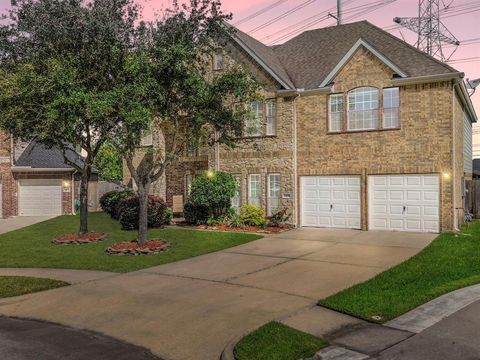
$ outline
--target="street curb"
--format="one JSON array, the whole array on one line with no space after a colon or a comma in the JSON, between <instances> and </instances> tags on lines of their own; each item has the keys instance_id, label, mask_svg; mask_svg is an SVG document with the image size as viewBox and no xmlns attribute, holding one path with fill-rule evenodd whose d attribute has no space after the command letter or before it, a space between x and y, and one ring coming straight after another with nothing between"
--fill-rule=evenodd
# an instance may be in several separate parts
<instances>
[{"instance_id":1,"label":"street curb","mask_svg":"<svg viewBox=\"0 0 480 360\"><path fill-rule=\"evenodd\" d=\"M236 360L235 356L234 355L234 349L237 344L241 339L247 335L247 332L246 334L239 336L238 336L229 342L222 352L221 357L220 355L220 360Z\"/></svg>"}]
</instances>

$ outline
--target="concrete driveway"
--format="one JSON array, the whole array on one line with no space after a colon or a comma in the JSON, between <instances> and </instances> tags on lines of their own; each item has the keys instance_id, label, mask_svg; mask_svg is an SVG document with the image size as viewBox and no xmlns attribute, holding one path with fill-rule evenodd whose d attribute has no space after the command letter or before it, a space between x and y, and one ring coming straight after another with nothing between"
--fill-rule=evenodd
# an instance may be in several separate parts
<instances>
[{"instance_id":1,"label":"concrete driveway","mask_svg":"<svg viewBox=\"0 0 480 360\"><path fill-rule=\"evenodd\" d=\"M12 231L28 226L54 218L56 216L18 216L20 217L15 217L4 219L0 218L0 234L6 233Z\"/></svg>"},{"instance_id":2,"label":"concrete driveway","mask_svg":"<svg viewBox=\"0 0 480 360\"><path fill-rule=\"evenodd\" d=\"M115 275L41 293L0 301L0 314L48 320L77 328L97 331L148 348L164 359L185 360L189 359L208 360L217 359L225 345L233 338L273 319L284 317L312 306L320 299L359 282L366 280L414 255L436 237L429 234L389 233L303 228L268 237L230 249L178 262L129 273ZM328 321L335 323L337 314L328 313Z\"/></svg>"}]
</instances>

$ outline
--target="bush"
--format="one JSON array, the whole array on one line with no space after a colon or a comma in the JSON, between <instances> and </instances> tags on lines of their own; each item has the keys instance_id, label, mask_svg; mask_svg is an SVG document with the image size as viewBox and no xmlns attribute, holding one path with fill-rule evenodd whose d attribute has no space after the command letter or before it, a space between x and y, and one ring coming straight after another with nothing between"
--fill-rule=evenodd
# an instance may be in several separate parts
<instances>
[{"instance_id":1,"label":"bush","mask_svg":"<svg viewBox=\"0 0 480 360\"><path fill-rule=\"evenodd\" d=\"M187 222L193 224L205 224L209 218L219 219L227 215L231 205L231 198L235 196L238 185L235 177L228 173L222 172L217 172L209 176L206 174L195 178L192 182L190 191L184 211L184 216Z\"/></svg>"},{"instance_id":2,"label":"bush","mask_svg":"<svg viewBox=\"0 0 480 360\"><path fill-rule=\"evenodd\" d=\"M123 191L113 191L105 193L99 200L101 209L108 214L113 218L118 220L118 205L121 200L134 195L134 193L130 190L125 190Z\"/></svg>"},{"instance_id":3,"label":"bush","mask_svg":"<svg viewBox=\"0 0 480 360\"><path fill-rule=\"evenodd\" d=\"M280 209L274 213L272 215L269 220L269 225L272 226L278 227L285 224L289 219L290 215L287 208L282 208Z\"/></svg>"},{"instance_id":4,"label":"bush","mask_svg":"<svg viewBox=\"0 0 480 360\"><path fill-rule=\"evenodd\" d=\"M167 225L171 224L174 216L173 209L169 207L167 207L165 211L165 225Z\"/></svg>"},{"instance_id":5,"label":"bush","mask_svg":"<svg viewBox=\"0 0 480 360\"><path fill-rule=\"evenodd\" d=\"M207 206L194 204L190 202L184 203L184 210L183 212L186 223L193 225L206 224L209 217L208 209Z\"/></svg>"},{"instance_id":6,"label":"bush","mask_svg":"<svg viewBox=\"0 0 480 360\"><path fill-rule=\"evenodd\" d=\"M225 218L224 224L227 226L232 227L244 227L245 225L243 221L238 213L234 211L234 212L229 215Z\"/></svg>"},{"instance_id":7,"label":"bush","mask_svg":"<svg viewBox=\"0 0 480 360\"><path fill-rule=\"evenodd\" d=\"M261 209L254 205L243 205L241 208L240 214L239 216L241 221L247 226L256 226L263 227L267 225L266 215L264 210Z\"/></svg>"},{"instance_id":8,"label":"bush","mask_svg":"<svg viewBox=\"0 0 480 360\"><path fill-rule=\"evenodd\" d=\"M119 219L123 230L129 230L138 229L139 221L139 198L135 195L121 200L118 206ZM153 195L148 195L148 228L155 228L169 223L167 212L167 207L164 201L160 197Z\"/></svg>"}]
</instances>

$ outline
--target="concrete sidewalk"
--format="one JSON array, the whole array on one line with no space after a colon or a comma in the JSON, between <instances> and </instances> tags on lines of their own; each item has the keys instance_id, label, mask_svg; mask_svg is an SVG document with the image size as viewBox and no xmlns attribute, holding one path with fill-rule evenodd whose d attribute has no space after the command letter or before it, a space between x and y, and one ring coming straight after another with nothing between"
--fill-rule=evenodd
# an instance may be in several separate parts
<instances>
[{"instance_id":1,"label":"concrete sidewalk","mask_svg":"<svg viewBox=\"0 0 480 360\"><path fill-rule=\"evenodd\" d=\"M12 231L28 226L41 222L42 222L53 218L57 216L19 216L5 219L0 218L0 234L6 233Z\"/></svg>"},{"instance_id":2,"label":"concrete sidewalk","mask_svg":"<svg viewBox=\"0 0 480 360\"><path fill-rule=\"evenodd\" d=\"M480 343L479 339L480 323L480 300L462 309L423 331L392 347L383 351L375 358L380 360L389 360L393 359L404 360L425 360L432 359L455 360L480 359Z\"/></svg>"},{"instance_id":3,"label":"concrete sidewalk","mask_svg":"<svg viewBox=\"0 0 480 360\"><path fill-rule=\"evenodd\" d=\"M11 316L42 319L78 328L96 331L150 349L160 357L175 360L210 360L218 358L223 349L232 339L265 323L311 307L321 298L337 292L356 283L364 281L416 254L436 236L429 234L399 234L345 230L299 229L265 238L230 249L131 273L108 276L70 286L0 301L0 313ZM332 330L346 322L344 316L331 312L324 312L315 317L320 322L328 320Z\"/></svg>"}]
</instances>

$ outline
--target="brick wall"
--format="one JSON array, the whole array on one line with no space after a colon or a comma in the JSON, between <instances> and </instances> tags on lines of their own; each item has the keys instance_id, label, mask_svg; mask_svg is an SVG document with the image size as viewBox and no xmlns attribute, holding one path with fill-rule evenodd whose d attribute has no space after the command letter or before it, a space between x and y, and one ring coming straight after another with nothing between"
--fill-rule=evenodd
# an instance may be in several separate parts
<instances>
[{"instance_id":1,"label":"brick wall","mask_svg":"<svg viewBox=\"0 0 480 360\"><path fill-rule=\"evenodd\" d=\"M443 83L404 86L400 88L400 129L394 130L327 134L328 96L324 94L299 98L297 106L297 124L298 175L326 175L349 174L362 176L362 228L366 231L368 215L366 179L369 174L407 174L411 173L432 174L452 173L452 85L449 81ZM359 86L372 86L380 88L392 86L392 71L366 50L360 49L335 78L334 92L345 92ZM453 228L452 203L452 180L441 177L441 230L449 230Z\"/></svg>"}]
</instances>

